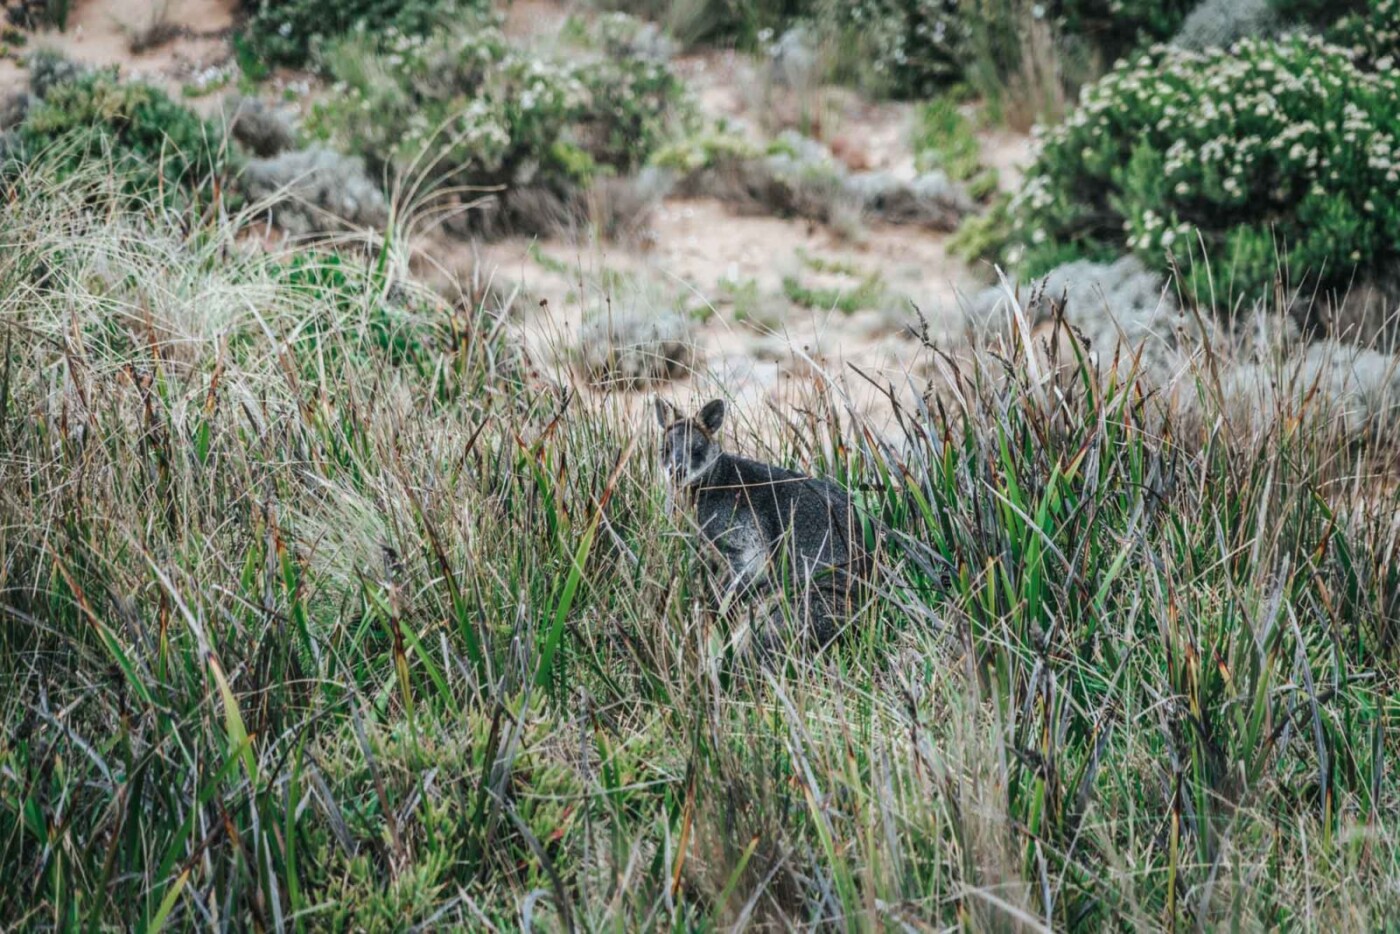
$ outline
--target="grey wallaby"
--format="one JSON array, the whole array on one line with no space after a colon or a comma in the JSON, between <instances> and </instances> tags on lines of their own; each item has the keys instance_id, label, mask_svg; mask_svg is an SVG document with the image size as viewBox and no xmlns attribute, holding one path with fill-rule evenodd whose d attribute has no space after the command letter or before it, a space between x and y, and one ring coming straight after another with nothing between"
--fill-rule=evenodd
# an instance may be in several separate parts
<instances>
[{"instance_id":1,"label":"grey wallaby","mask_svg":"<svg viewBox=\"0 0 1400 934\"><path fill-rule=\"evenodd\" d=\"M709 401L695 417L685 418L659 398L654 405L662 432L661 463L670 481L686 495L695 509L698 530L712 557L719 556L725 591L739 599L770 589L776 576L795 585L798 609L808 637L821 646L832 640L855 608L860 586L874 570L874 558L865 547L861 522L847 493L832 482L724 452L718 436L726 413L723 400Z\"/></svg>"}]
</instances>

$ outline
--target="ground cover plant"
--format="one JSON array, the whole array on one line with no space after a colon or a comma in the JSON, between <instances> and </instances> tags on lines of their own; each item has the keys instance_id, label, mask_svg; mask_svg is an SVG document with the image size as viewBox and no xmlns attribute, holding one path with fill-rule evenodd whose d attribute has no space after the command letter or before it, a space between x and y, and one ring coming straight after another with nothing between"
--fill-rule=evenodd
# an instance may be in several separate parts
<instances>
[{"instance_id":1,"label":"ground cover plant","mask_svg":"<svg viewBox=\"0 0 1400 934\"><path fill-rule=\"evenodd\" d=\"M1137 379L1129 353L1113 368L1064 331L1048 358L1019 317L1014 338L940 363L946 375L923 402L901 402L894 438L851 424L836 392L815 392L776 432L743 425L727 444L836 477L889 529L886 575L842 642L817 659L795 641L766 669L744 661L741 620L716 618L685 521L656 482L649 430L610 394L576 394L534 379L493 308L452 307L407 279L392 235L343 257L306 248L269 252L245 235L254 217L209 215L192 220L131 199L116 167L59 174L41 159L7 185L0 243L0 677L7 686L0 731L0 919L6 926L465 927L623 928L744 926L1373 927L1395 912L1396 622L1400 622L1393 422L1326 418L1313 385L1281 360L1259 364L1270 392L1243 418L1221 403L1223 357L1203 354L1171 388Z\"/></svg>"}]
</instances>

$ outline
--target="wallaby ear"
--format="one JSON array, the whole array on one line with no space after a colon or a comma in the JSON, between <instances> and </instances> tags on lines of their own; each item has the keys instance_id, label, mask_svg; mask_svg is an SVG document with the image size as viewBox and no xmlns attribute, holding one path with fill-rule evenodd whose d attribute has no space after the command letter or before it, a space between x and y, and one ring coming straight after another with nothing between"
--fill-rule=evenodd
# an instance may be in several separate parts
<instances>
[{"instance_id":1,"label":"wallaby ear","mask_svg":"<svg viewBox=\"0 0 1400 934\"><path fill-rule=\"evenodd\" d=\"M712 434L718 432L723 422L725 411L725 402L721 399L715 399L706 404L699 412L698 419L701 425Z\"/></svg>"},{"instance_id":2,"label":"wallaby ear","mask_svg":"<svg viewBox=\"0 0 1400 934\"><path fill-rule=\"evenodd\" d=\"M676 413L673 407L659 396L654 396L653 398L656 417L659 425L664 430L676 420Z\"/></svg>"}]
</instances>

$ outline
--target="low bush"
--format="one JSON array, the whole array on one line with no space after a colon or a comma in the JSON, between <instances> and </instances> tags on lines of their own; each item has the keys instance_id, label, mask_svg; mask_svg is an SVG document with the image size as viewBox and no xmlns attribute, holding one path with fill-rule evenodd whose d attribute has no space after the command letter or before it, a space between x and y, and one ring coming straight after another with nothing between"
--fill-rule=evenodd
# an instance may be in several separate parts
<instances>
[{"instance_id":1,"label":"low bush","mask_svg":"<svg viewBox=\"0 0 1400 934\"><path fill-rule=\"evenodd\" d=\"M968 181L981 172L981 145L976 137L970 120L960 111L955 103L946 97L940 97L921 106L918 110L912 144L917 168L921 171L936 169L943 170L953 181Z\"/></svg>"},{"instance_id":2,"label":"low bush","mask_svg":"<svg viewBox=\"0 0 1400 934\"><path fill-rule=\"evenodd\" d=\"M935 0L860 0L854 3L831 2L816 5L815 14L832 43L838 73L895 97L927 97L960 81L970 81L984 97L1044 95L1034 84L1063 84L1071 93L1085 74L1097 73L1094 64L1077 60L1085 56L1109 63L1141 45L1173 36L1196 0ZM1032 101L1034 108L1043 109L1046 100Z\"/></svg>"},{"instance_id":3,"label":"low bush","mask_svg":"<svg viewBox=\"0 0 1400 934\"><path fill-rule=\"evenodd\" d=\"M55 28L61 30L65 30L73 0L12 0L5 4L5 21L23 29Z\"/></svg>"},{"instance_id":4,"label":"low bush","mask_svg":"<svg viewBox=\"0 0 1400 934\"><path fill-rule=\"evenodd\" d=\"M650 308L617 310L610 307L594 314L581 328L575 353L576 361L586 380L594 386L611 389L638 389L690 376L698 362L697 346L686 319L677 314Z\"/></svg>"},{"instance_id":5,"label":"low bush","mask_svg":"<svg viewBox=\"0 0 1400 934\"><path fill-rule=\"evenodd\" d=\"M483 11L489 7L487 0L244 0L244 5L250 9L244 35L247 53L266 64L296 66L305 65L324 44L356 29L378 34L397 32L411 36L424 36L466 14Z\"/></svg>"},{"instance_id":6,"label":"low bush","mask_svg":"<svg viewBox=\"0 0 1400 934\"><path fill-rule=\"evenodd\" d=\"M120 81L115 71L84 71L51 56L40 55L32 62L31 92L36 96L13 133L14 143L4 159L4 171L13 175L26 161L46 152L53 152L57 172L73 172L94 160L115 162L130 193L136 196L171 198L209 187L211 182L231 167L231 155L219 130L151 84Z\"/></svg>"},{"instance_id":7,"label":"low bush","mask_svg":"<svg viewBox=\"0 0 1400 934\"><path fill-rule=\"evenodd\" d=\"M876 307L886 295L885 286L877 272L863 276L855 283L842 286L821 285L817 286L808 285L795 275L784 276L781 283L783 295L796 306L822 312L838 311L846 315Z\"/></svg>"},{"instance_id":8,"label":"low bush","mask_svg":"<svg viewBox=\"0 0 1400 934\"><path fill-rule=\"evenodd\" d=\"M337 82L335 93L316 107L307 125L312 133L332 140L339 149L364 155L373 171L395 175L417 188L486 191L504 188L504 205L523 189L536 190L567 213L572 195L600 175L627 173L641 167L666 138L672 121L682 109L682 85L665 63L652 58L625 54L604 43L590 55L565 61L539 56L510 44L495 22L484 18L425 39L400 33L382 37L359 32L328 47L325 61ZM520 227L536 230L539 225L522 216Z\"/></svg>"},{"instance_id":9,"label":"low bush","mask_svg":"<svg viewBox=\"0 0 1400 934\"><path fill-rule=\"evenodd\" d=\"M813 10L819 32L828 49L835 78L859 85L873 92L899 98L929 97L961 79L969 25L956 0L818 0Z\"/></svg>"},{"instance_id":10,"label":"low bush","mask_svg":"<svg viewBox=\"0 0 1400 934\"><path fill-rule=\"evenodd\" d=\"M996 170L983 165L981 146L970 119L962 113L951 99L942 96L919 108L912 144L916 168L919 172L941 171L952 181L966 184L969 195L978 200L985 200L995 194L999 185L999 175Z\"/></svg>"},{"instance_id":11,"label":"low bush","mask_svg":"<svg viewBox=\"0 0 1400 934\"><path fill-rule=\"evenodd\" d=\"M1245 40L1229 51L1194 52L1157 48L1122 66L1087 91L1081 107L1061 125L1049 131L1013 207L1018 239L1027 252L1028 271L1035 275L1074 255L1093 256L1123 246L1155 267L1182 266L1190 292L1202 298L1260 297L1282 269L1294 285L1345 283L1354 271L1394 255L1400 242L1400 206L1392 196L1400 177L1400 74L1362 72L1344 52L1307 37L1280 44Z\"/></svg>"},{"instance_id":12,"label":"low bush","mask_svg":"<svg viewBox=\"0 0 1400 934\"><path fill-rule=\"evenodd\" d=\"M822 143L786 130L762 154L740 139L722 134L697 137L666 148L657 157L661 164L679 173L677 192L684 196L706 196L726 201L741 210L814 220L850 234L857 230L862 217L950 231L976 207L966 191L941 170L922 172L911 180L886 171L849 172Z\"/></svg>"},{"instance_id":13,"label":"low bush","mask_svg":"<svg viewBox=\"0 0 1400 934\"><path fill-rule=\"evenodd\" d=\"M362 160L325 149L313 147L308 149L287 151L272 157L250 160L239 174L239 188L253 201L266 206L268 216L277 227L293 235L312 235L356 228L382 230L389 220L388 205L379 187L366 173Z\"/></svg>"}]
</instances>

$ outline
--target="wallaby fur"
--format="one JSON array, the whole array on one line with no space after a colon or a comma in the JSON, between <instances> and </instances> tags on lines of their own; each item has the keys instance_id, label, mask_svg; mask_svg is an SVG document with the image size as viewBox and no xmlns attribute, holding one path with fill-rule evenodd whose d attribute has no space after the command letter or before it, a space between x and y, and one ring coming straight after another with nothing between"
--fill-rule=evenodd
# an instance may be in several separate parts
<instances>
[{"instance_id":1,"label":"wallaby fur","mask_svg":"<svg viewBox=\"0 0 1400 934\"><path fill-rule=\"evenodd\" d=\"M709 550L720 557L726 595L737 600L769 589L775 576L796 586L798 614L806 621L806 635L822 646L837 635L843 618L852 614L856 590L872 569L874 561L864 546L862 527L848 494L831 482L724 452L718 438L726 410L722 400L709 401L694 418L685 418L659 398L654 405L662 431L661 462L668 479L686 494L695 509L698 529Z\"/></svg>"}]
</instances>

